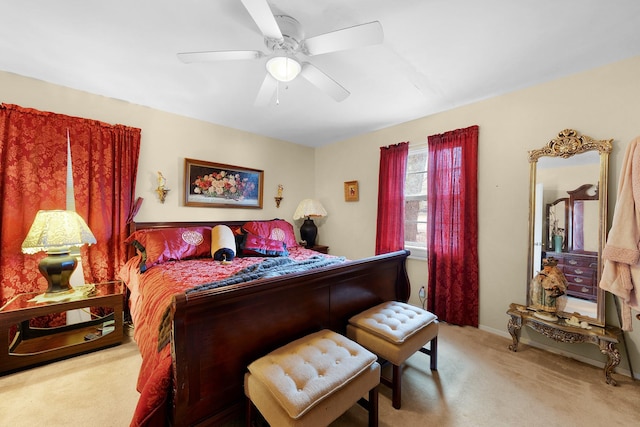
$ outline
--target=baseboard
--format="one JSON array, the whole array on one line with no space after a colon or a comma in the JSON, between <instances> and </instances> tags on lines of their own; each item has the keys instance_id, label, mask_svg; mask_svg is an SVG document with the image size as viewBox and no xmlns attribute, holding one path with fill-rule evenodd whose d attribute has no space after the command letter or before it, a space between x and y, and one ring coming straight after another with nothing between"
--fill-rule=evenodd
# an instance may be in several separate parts
<instances>
[{"instance_id":1,"label":"baseboard","mask_svg":"<svg viewBox=\"0 0 640 427\"><path fill-rule=\"evenodd\" d=\"M604 369L605 363L604 361L596 360L586 357L580 355L575 353L564 351L554 347L545 345L525 338L521 338L518 344L523 344L556 354L570 358L599 368ZM508 331L491 328L486 326L480 325L478 329L509 339L507 340L512 341L512 338ZM614 372L631 378L631 371L628 369L624 369L619 366L615 368ZM634 379L640 379L640 374L634 373Z\"/></svg>"}]
</instances>

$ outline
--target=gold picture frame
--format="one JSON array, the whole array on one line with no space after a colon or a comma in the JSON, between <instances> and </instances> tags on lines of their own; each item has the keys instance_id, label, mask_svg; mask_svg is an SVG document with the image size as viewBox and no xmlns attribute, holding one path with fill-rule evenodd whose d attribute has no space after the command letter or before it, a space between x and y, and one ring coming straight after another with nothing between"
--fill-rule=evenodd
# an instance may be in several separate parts
<instances>
[{"instance_id":1,"label":"gold picture frame","mask_svg":"<svg viewBox=\"0 0 640 427\"><path fill-rule=\"evenodd\" d=\"M184 180L185 190L185 206L235 208L254 208L261 209L263 205L263 171L260 170L185 158L185 176Z\"/></svg>"},{"instance_id":2,"label":"gold picture frame","mask_svg":"<svg viewBox=\"0 0 640 427\"><path fill-rule=\"evenodd\" d=\"M358 201L359 199L359 194L358 181L346 181L348 182L344 182L344 193L345 201L349 202L352 201Z\"/></svg>"}]
</instances>

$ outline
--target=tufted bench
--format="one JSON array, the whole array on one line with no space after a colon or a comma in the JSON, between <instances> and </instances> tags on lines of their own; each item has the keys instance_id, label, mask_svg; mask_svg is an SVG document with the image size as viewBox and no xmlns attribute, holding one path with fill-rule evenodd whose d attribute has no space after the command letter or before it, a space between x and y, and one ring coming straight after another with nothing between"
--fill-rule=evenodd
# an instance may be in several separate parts
<instances>
[{"instance_id":1,"label":"tufted bench","mask_svg":"<svg viewBox=\"0 0 640 427\"><path fill-rule=\"evenodd\" d=\"M299 339L279 348L250 364L246 373L244 387L247 398L247 426L251 426L255 406L270 425L275 427L288 426L327 426L357 402L369 409L369 426L374 427L378 425L378 400L377 387L380 381L380 365L376 362L377 356L356 343L341 335L329 330L322 330ZM363 398L368 392L369 396L368 402Z\"/></svg>"},{"instance_id":2,"label":"tufted bench","mask_svg":"<svg viewBox=\"0 0 640 427\"><path fill-rule=\"evenodd\" d=\"M437 346L438 324L437 316L425 310L402 302L390 301L378 305L352 317L347 326L347 336L379 356L393 365L391 380L381 376L381 382L392 389L392 406L399 410L401 406L401 387L402 365L410 356L419 351L430 356L430 370L437 370ZM429 349L423 347L430 342Z\"/></svg>"}]
</instances>

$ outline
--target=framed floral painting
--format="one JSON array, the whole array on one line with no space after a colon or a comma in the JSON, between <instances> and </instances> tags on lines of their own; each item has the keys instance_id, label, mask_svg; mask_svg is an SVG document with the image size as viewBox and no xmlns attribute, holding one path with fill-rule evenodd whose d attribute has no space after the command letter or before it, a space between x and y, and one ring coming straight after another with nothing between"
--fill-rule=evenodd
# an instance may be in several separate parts
<instances>
[{"instance_id":1,"label":"framed floral painting","mask_svg":"<svg viewBox=\"0 0 640 427\"><path fill-rule=\"evenodd\" d=\"M185 158L185 206L233 208L263 208L263 176L264 172L260 170Z\"/></svg>"}]
</instances>

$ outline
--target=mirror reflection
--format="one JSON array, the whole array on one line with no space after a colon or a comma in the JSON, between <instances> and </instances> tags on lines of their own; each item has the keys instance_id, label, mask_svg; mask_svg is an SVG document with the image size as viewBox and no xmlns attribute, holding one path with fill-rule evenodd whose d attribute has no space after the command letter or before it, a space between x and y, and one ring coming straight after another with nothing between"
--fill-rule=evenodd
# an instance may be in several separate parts
<instances>
[{"instance_id":1,"label":"mirror reflection","mask_svg":"<svg viewBox=\"0 0 640 427\"><path fill-rule=\"evenodd\" d=\"M567 318L575 316L592 324L604 325L604 292L598 288L600 273L600 256L605 242L606 224L608 157L611 147L611 141L597 141L585 136L578 135L576 131L568 129L563 131L543 148L529 153L531 171L529 264L528 277L529 283L543 268L543 261L551 257L557 261L557 266L566 277L566 289L561 297L557 298L557 315ZM530 288L527 303L531 307Z\"/></svg>"},{"instance_id":2,"label":"mirror reflection","mask_svg":"<svg viewBox=\"0 0 640 427\"><path fill-rule=\"evenodd\" d=\"M568 221L568 198L565 197L546 204L546 221L547 225L546 230L547 231L546 240L544 247L548 250L560 252L566 249L566 233Z\"/></svg>"}]
</instances>

